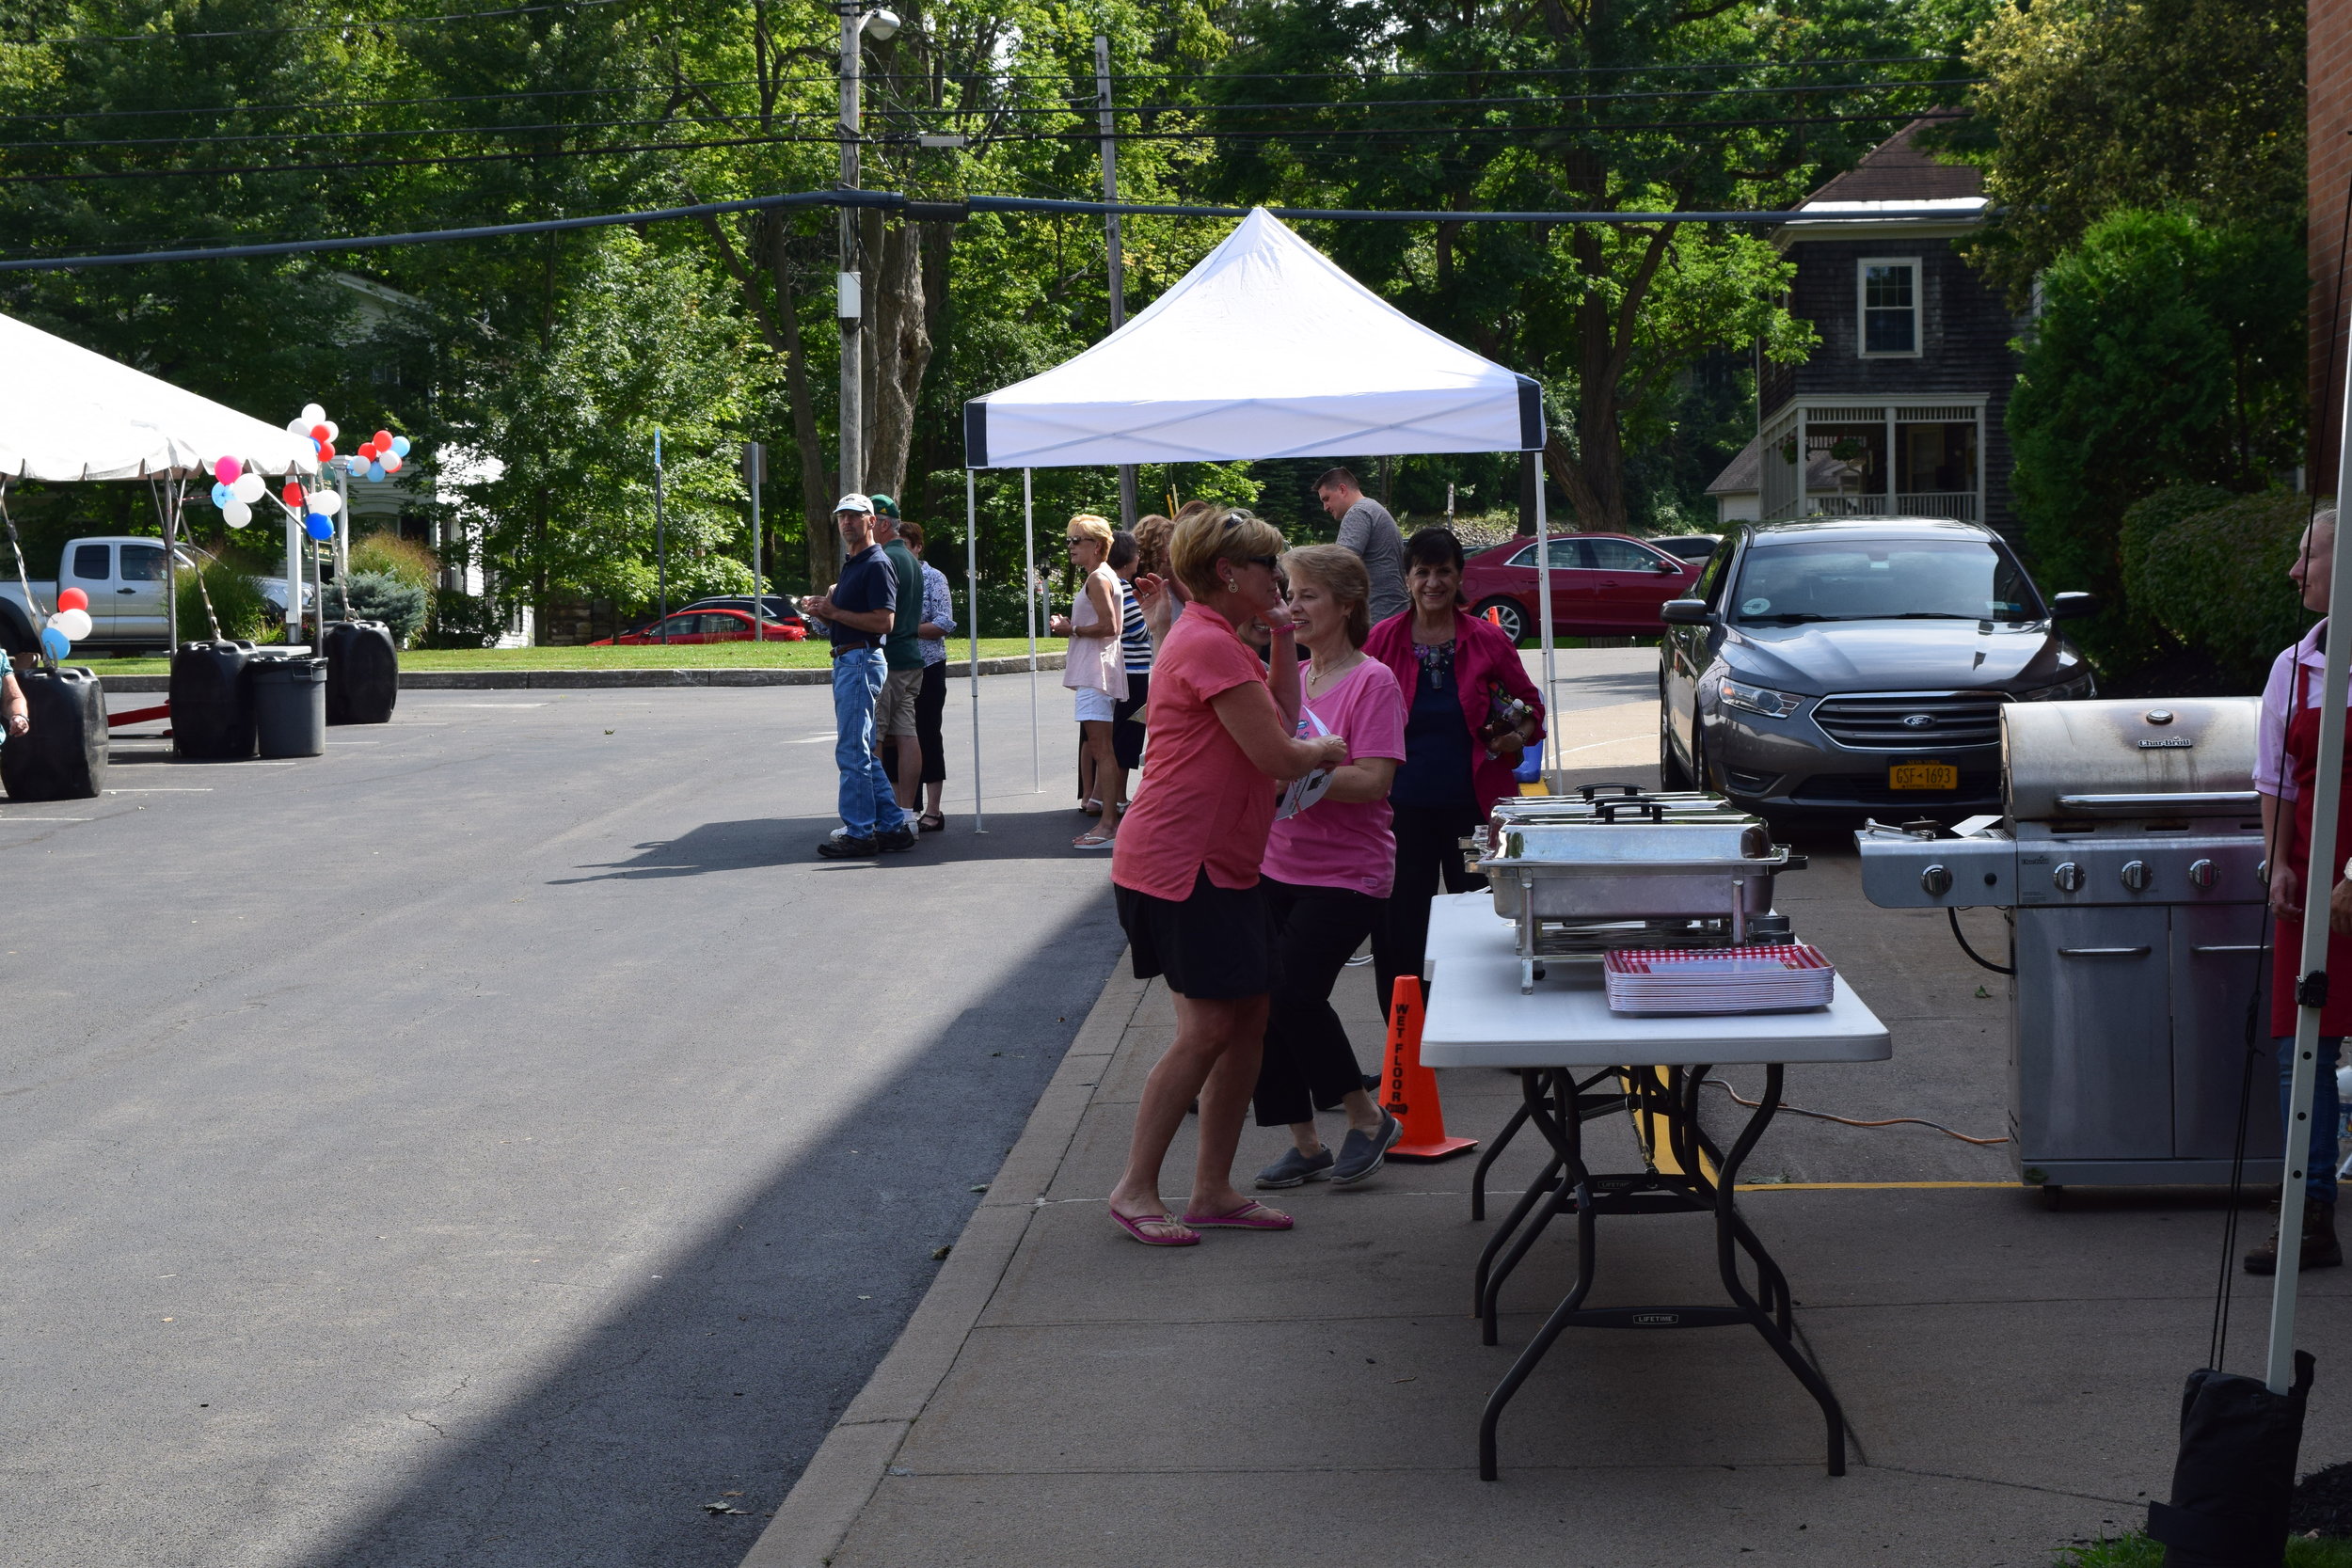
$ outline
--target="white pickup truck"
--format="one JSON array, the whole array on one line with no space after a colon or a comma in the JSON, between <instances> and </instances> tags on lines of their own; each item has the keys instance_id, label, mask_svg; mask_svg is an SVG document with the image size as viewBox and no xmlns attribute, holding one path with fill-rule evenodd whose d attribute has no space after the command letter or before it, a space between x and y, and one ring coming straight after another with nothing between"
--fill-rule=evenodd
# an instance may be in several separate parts
<instances>
[{"instance_id":1,"label":"white pickup truck","mask_svg":"<svg viewBox=\"0 0 2352 1568\"><path fill-rule=\"evenodd\" d=\"M94 536L71 540L64 548L55 580L33 580L29 586L41 610L30 614L10 560L0 573L0 646L11 653L36 652L40 616L55 608L58 591L78 587L87 595L93 631L80 645L114 649L167 649L168 637L163 543L154 537ZM283 578L258 578L263 593L282 618L286 608L286 584ZM185 573L213 559L195 546L178 545L178 568ZM202 635L199 628L182 626L183 638Z\"/></svg>"}]
</instances>

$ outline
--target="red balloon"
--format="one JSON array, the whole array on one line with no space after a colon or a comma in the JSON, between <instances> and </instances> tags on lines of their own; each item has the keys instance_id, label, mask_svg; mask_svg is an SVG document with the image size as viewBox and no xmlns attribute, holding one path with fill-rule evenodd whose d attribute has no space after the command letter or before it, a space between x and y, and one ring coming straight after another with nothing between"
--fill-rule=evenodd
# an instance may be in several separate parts
<instances>
[{"instance_id":1,"label":"red balloon","mask_svg":"<svg viewBox=\"0 0 2352 1568\"><path fill-rule=\"evenodd\" d=\"M387 430L379 430L373 434L373 444L379 451L388 451L391 448L392 438L391 434Z\"/></svg>"},{"instance_id":2,"label":"red balloon","mask_svg":"<svg viewBox=\"0 0 2352 1568\"><path fill-rule=\"evenodd\" d=\"M75 610L87 610L88 604L87 594L82 589L70 587L61 591L57 597L57 607L60 611Z\"/></svg>"},{"instance_id":3,"label":"red balloon","mask_svg":"<svg viewBox=\"0 0 2352 1568\"><path fill-rule=\"evenodd\" d=\"M298 482L289 479L281 493L282 499L286 506L299 508L303 503L304 499L302 488Z\"/></svg>"},{"instance_id":4,"label":"red balloon","mask_svg":"<svg viewBox=\"0 0 2352 1568\"><path fill-rule=\"evenodd\" d=\"M379 449L373 440L361 445L358 450L358 455L373 460L376 455Z\"/></svg>"},{"instance_id":5,"label":"red balloon","mask_svg":"<svg viewBox=\"0 0 2352 1568\"><path fill-rule=\"evenodd\" d=\"M330 443L322 443L318 454L323 461L332 461L336 455L335 450Z\"/></svg>"},{"instance_id":6,"label":"red balloon","mask_svg":"<svg viewBox=\"0 0 2352 1568\"><path fill-rule=\"evenodd\" d=\"M310 433L311 438L324 444L331 439L327 427L323 423L311 426Z\"/></svg>"}]
</instances>

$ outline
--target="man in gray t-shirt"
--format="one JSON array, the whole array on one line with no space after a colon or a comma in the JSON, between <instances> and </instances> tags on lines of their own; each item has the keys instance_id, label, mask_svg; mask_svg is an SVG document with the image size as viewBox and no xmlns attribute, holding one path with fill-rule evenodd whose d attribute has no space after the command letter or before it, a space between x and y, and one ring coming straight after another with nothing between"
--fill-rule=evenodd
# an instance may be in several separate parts
<instances>
[{"instance_id":1,"label":"man in gray t-shirt","mask_svg":"<svg viewBox=\"0 0 2352 1568\"><path fill-rule=\"evenodd\" d=\"M1344 467L1328 469L1316 482L1316 491L1327 512L1340 522L1337 543L1357 554L1364 562L1370 581L1369 614L1375 624L1405 610L1409 603L1404 580L1404 545L1399 527L1383 505L1365 496L1356 476Z\"/></svg>"}]
</instances>

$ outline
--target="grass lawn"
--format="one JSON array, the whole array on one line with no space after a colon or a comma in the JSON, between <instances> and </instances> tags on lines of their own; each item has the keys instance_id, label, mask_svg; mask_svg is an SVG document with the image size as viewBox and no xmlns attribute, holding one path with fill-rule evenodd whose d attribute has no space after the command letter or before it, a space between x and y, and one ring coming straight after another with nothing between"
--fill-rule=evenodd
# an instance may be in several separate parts
<instances>
[{"instance_id":1,"label":"grass lawn","mask_svg":"<svg viewBox=\"0 0 2352 1568\"><path fill-rule=\"evenodd\" d=\"M2054 1557L2054 1568L2162 1568L2166 1548L2144 1535L2136 1533L2090 1546L2060 1549ZM2312 1539L2291 1536L2286 1543L2285 1568L2352 1568L2352 1539Z\"/></svg>"},{"instance_id":2,"label":"grass lawn","mask_svg":"<svg viewBox=\"0 0 2352 1568\"><path fill-rule=\"evenodd\" d=\"M670 647L654 646L624 647L549 646L511 649L405 650L399 656L402 669L411 671L557 670L684 668L821 668L830 662L829 647L823 641L797 642L729 643ZM78 654L67 662L87 665L100 676L168 673L168 661L159 657L86 659ZM979 648L983 659L1026 654L1025 638L982 638ZM953 638L948 642L951 662L966 657L969 643ZM1040 655L1063 651L1061 640L1040 638Z\"/></svg>"}]
</instances>

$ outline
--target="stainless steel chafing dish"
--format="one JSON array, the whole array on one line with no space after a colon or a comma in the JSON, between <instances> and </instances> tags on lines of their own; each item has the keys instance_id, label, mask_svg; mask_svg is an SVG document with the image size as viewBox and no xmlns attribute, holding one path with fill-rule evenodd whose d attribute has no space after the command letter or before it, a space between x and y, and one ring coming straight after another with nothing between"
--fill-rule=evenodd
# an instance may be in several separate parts
<instances>
[{"instance_id":1,"label":"stainless steel chafing dish","mask_svg":"<svg viewBox=\"0 0 2352 1568\"><path fill-rule=\"evenodd\" d=\"M1665 798L1604 793L1597 797L1520 798L1499 802L1490 819L1480 869L1488 877L1496 912L1518 926L1522 990L1530 991L1546 958L1596 958L1617 946L1724 944L1744 940L1749 921L1772 911L1774 874L1804 863L1772 840L1765 823L1718 797L1688 794Z\"/></svg>"}]
</instances>

